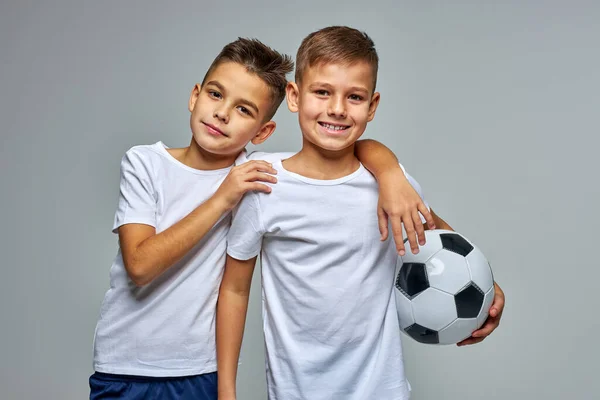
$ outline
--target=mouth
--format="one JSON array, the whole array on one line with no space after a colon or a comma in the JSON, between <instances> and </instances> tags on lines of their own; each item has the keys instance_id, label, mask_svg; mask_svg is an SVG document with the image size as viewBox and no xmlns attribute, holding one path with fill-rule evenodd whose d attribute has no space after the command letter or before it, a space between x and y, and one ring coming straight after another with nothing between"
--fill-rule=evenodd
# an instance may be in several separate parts
<instances>
[{"instance_id":1,"label":"mouth","mask_svg":"<svg viewBox=\"0 0 600 400\"><path fill-rule=\"evenodd\" d=\"M334 123L322 122L318 122L319 125L324 128L325 131L332 134L341 134L346 132L350 127L349 125L345 125Z\"/></svg>"},{"instance_id":2,"label":"mouth","mask_svg":"<svg viewBox=\"0 0 600 400\"><path fill-rule=\"evenodd\" d=\"M201 121L203 125L204 124L206 126L208 133L214 136L219 136L230 137L221 130L215 126Z\"/></svg>"}]
</instances>

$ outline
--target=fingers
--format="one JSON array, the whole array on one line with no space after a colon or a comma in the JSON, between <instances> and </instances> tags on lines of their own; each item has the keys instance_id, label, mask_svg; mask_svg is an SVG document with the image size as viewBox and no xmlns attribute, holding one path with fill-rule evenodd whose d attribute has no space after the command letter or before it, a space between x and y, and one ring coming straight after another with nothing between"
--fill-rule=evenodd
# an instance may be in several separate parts
<instances>
[{"instance_id":1,"label":"fingers","mask_svg":"<svg viewBox=\"0 0 600 400\"><path fill-rule=\"evenodd\" d=\"M250 172L245 175L245 179L243 179L247 182L254 182L259 181L273 183L277 183L277 178L269 174L256 171L252 172Z\"/></svg>"},{"instance_id":2,"label":"fingers","mask_svg":"<svg viewBox=\"0 0 600 400\"><path fill-rule=\"evenodd\" d=\"M268 173L273 174L277 174L277 170L272 167L272 164L265 161L254 160L243 164L239 168L245 172L254 171L259 171Z\"/></svg>"},{"instance_id":3,"label":"fingers","mask_svg":"<svg viewBox=\"0 0 600 400\"><path fill-rule=\"evenodd\" d=\"M505 298L504 293L500 287L495 283L494 284L495 292L494 299L489 312L490 316L495 317L501 317L502 312L504 308L505 302Z\"/></svg>"},{"instance_id":4,"label":"fingers","mask_svg":"<svg viewBox=\"0 0 600 400\"><path fill-rule=\"evenodd\" d=\"M486 338L476 338L470 337L466 339L458 343L457 342L457 346L461 347L463 346L476 344L481 342Z\"/></svg>"},{"instance_id":5,"label":"fingers","mask_svg":"<svg viewBox=\"0 0 600 400\"><path fill-rule=\"evenodd\" d=\"M271 187L262 183L277 183L277 178L272 175L277 174L277 172L270 163L259 160L253 160L236 167L231 172L231 181L238 190L239 196L250 191L256 191L270 193L271 191Z\"/></svg>"},{"instance_id":6,"label":"fingers","mask_svg":"<svg viewBox=\"0 0 600 400\"><path fill-rule=\"evenodd\" d=\"M407 238L409 242L411 250L413 254L417 254L419 251L419 247L418 247L416 231L413 222L414 221L410 218L406 218L406 216L403 220L404 226L406 232Z\"/></svg>"},{"instance_id":7,"label":"fingers","mask_svg":"<svg viewBox=\"0 0 600 400\"><path fill-rule=\"evenodd\" d=\"M471 336L476 338L489 336L498 326L499 324L499 319L495 317L488 317L486 321L483 326L479 329L473 332Z\"/></svg>"},{"instance_id":8,"label":"fingers","mask_svg":"<svg viewBox=\"0 0 600 400\"><path fill-rule=\"evenodd\" d=\"M417 207L420 213L425 219L428 226L430 230L436 229L435 221L434 221L433 217L428 209L423 202L420 202Z\"/></svg>"},{"instance_id":9,"label":"fingers","mask_svg":"<svg viewBox=\"0 0 600 400\"><path fill-rule=\"evenodd\" d=\"M380 206L377 211L379 230L381 235L380 239L381 241L385 241L388 237L388 219L387 215Z\"/></svg>"},{"instance_id":10,"label":"fingers","mask_svg":"<svg viewBox=\"0 0 600 400\"><path fill-rule=\"evenodd\" d=\"M248 183L247 186L246 191L255 191L259 192L270 193L272 190L270 186L263 184L255 182L251 183Z\"/></svg>"},{"instance_id":11,"label":"fingers","mask_svg":"<svg viewBox=\"0 0 600 400\"><path fill-rule=\"evenodd\" d=\"M423 246L426 242L425 235L425 230L420 217L419 213L415 210L412 214L413 225L414 224L418 239L419 245Z\"/></svg>"},{"instance_id":12,"label":"fingers","mask_svg":"<svg viewBox=\"0 0 600 400\"><path fill-rule=\"evenodd\" d=\"M403 239L402 228L402 222L397 218L392 218L392 232L398 254L401 256L405 256L405 248Z\"/></svg>"},{"instance_id":13,"label":"fingers","mask_svg":"<svg viewBox=\"0 0 600 400\"><path fill-rule=\"evenodd\" d=\"M492 333L499 325L500 319L499 317L494 317L490 315L485 322L481 328L473 332L470 337L456 344L461 346L479 343Z\"/></svg>"}]
</instances>

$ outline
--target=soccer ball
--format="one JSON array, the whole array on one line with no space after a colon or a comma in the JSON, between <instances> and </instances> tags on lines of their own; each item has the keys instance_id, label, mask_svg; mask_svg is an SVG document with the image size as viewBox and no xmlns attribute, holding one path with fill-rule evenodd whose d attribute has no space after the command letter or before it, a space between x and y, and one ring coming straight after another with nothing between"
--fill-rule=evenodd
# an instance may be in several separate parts
<instances>
[{"instance_id":1,"label":"soccer ball","mask_svg":"<svg viewBox=\"0 0 600 400\"><path fill-rule=\"evenodd\" d=\"M412 254L409 248L404 257L399 257L396 268L395 295L400 327L403 332L420 343L445 345L454 344L471 336L471 333L481 327L487 318L494 295L493 275L490 264L482 252L470 241L459 233L447 230L438 229L425 231L426 244L421 246L418 254Z\"/></svg>"}]
</instances>

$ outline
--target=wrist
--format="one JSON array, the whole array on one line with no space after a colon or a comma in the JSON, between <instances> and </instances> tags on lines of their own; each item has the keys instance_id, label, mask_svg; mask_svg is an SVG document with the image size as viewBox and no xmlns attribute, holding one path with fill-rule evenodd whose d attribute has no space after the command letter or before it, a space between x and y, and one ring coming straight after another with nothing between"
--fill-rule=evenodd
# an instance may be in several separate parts
<instances>
[{"instance_id":1,"label":"wrist","mask_svg":"<svg viewBox=\"0 0 600 400\"><path fill-rule=\"evenodd\" d=\"M406 180L406 176L405 176L401 167L397 164L391 167L387 168L376 175L375 174L376 181L383 181L390 180L393 182L397 182L400 180Z\"/></svg>"},{"instance_id":2,"label":"wrist","mask_svg":"<svg viewBox=\"0 0 600 400\"><path fill-rule=\"evenodd\" d=\"M233 208L224 196L219 194L215 194L210 198L206 201L207 206L211 208L215 212L221 215L229 211Z\"/></svg>"},{"instance_id":3,"label":"wrist","mask_svg":"<svg viewBox=\"0 0 600 400\"><path fill-rule=\"evenodd\" d=\"M219 400L234 400L236 399L236 395L235 388L226 388L224 389L220 387L218 389L218 396Z\"/></svg>"}]
</instances>

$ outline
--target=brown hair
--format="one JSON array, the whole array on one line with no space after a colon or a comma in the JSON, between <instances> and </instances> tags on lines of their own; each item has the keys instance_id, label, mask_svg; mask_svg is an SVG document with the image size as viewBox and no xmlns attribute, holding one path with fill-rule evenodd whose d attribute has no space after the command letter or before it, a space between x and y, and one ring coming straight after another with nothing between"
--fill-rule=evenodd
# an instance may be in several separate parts
<instances>
[{"instance_id":1,"label":"brown hair","mask_svg":"<svg viewBox=\"0 0 600 400\"><path fill-rule=\"evenodd\" d=\"M352 64L361 61L367 62L372 67L373 73L373 89L375 89L377 79L378 63L379 59L373 41L367 34L356 29L345 26L330 26L309 34L302 42L296 56L296 67L295 78L296 82L300 83L305 70L310 67L322 63L333 63Z\"/></svg>"},{"instance_id":2,"label":"brown hair","mask_svg":"<svg viewBox=\"0 0 600 400\"><path fill-rule=\"evenodd\" d=\"M270 120L274 115L285 97L285 90L287 82L286 74L293 70L294 64L290 56L278 52L256 39L238 38L237 40L226 45L217 56L212 63L204 77L202 83L203 86L207 78L219 65L228 62L233 62L244 66L248 72L257 75L261 80L267 84L271 92L272 104L266 115L265 119Z\"/></svg>"}]
</instances>

